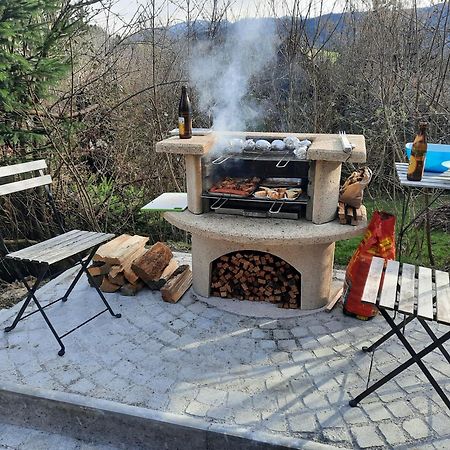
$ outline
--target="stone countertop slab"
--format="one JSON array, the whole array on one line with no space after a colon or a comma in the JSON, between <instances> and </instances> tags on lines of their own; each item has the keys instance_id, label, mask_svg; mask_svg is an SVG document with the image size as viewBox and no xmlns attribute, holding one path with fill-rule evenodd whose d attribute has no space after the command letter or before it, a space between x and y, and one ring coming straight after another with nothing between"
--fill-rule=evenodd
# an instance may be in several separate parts
<instances>
[{"instance_id":1,"label":"stone countertop slab","mask_svg":"<svg viewBox=\"0 0 450 450\"><path fill-rule=\"evenodd\" d=\"M161 141L156 144L156 151L159 153L166 153L190 155L202 156L207 153L213 147L215 140L214 134L209 134L204 136L194 136L189 139L181 139L177 136L172 136Z\"/></svg>"},{"instance_id":2,"label":"stone countertop slab","mask_svg":"<svg viewBox=\"0 0 450 450\"><path fill-rule=\"evenodd\" d=\"M367 217L365 207L362 205L363 219L357 226L341 225L337 220L327 223L318 225L304 219L298 220L267 218L255 218L221 214L209 213L198 215L193 214L188 211L180 212L166 212L163 217L173 225L190 233L214 239L230 241L237 243L263 243L268 245L287 244L308 245L325 244L347 239L361 235L365 232L367 225Z\"/></svg>"},{"instance_id":3,"label":"stone countertop slab","mask_svg":"<svg viewBox=\"0 0 450 450\"><path fill-rule=\"evenodd\" d=\"M347 135L350 142L355 146L350 156L342 150L339 134L290 133L260 132L231 132L226 134L232 138L240 137L276 139L283 138L287 136L296 136L301 140L306 139L310 139L312 143L308 150L308 160L337 161L346 161L354 163L362 163L366 162L366 152L365 139L363 135ZM213 148L218 135L215 132L204 136L194 136L190 139L181 139L177 136L170 137L156 144L156 151L159 153L168 153L190 155L202 156L206 154Z\"/></svg>"}]
</instances>

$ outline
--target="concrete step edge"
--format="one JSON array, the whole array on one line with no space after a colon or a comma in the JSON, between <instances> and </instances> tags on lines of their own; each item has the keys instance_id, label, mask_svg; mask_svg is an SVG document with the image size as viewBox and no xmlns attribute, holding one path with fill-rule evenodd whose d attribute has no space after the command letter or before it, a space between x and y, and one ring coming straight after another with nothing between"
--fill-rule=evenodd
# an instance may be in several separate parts
<instances>
[{"instance_id":1,"label":"concrete step edge","mask_svg":"<svg viewBox=\"0 0 450 450\"><path fill-rule=\"evenodd\" d=\"M158 450L163 449L222 450L226 449L241 450L253 449L274 450L297 448L312 450L327 450L337 448L328 445L302 439L285 437L224 424L212 423L202 419L122 404L117 402L83 396L76 394L54 391L9 383L1 381L0 386L0 422L20 425L69 436L84 440L110 444L121 448Z\"/></svg>"}]
</instances>

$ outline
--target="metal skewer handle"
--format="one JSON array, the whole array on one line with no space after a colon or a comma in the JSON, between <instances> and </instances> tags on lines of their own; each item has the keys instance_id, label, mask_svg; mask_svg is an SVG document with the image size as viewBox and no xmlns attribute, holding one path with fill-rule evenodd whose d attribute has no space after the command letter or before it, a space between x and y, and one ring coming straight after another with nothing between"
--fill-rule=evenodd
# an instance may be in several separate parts
<instances>
[{"instance_id":1,"label":"metal skewer handle","mask_svg":"<svg viewBox=\"0 0 450 450\"><path fill-rule=\"evenodd\" d=\"M221 164L228 160L231 157L229 156L224 156L222 155L212 161L212 164L220 165Z\"/></svg>"},{"instance_id":2,"label":"metal skewer handle","mask_svg":"<svg viewBox=\"0 0 450 450\"><path fill-rule=\"evenodd\" d=\"M215 211L216 210L217 210L224 206L225 204L228 200L227 198L219 198L219 199L215 201L211 206L210 204L210 209Z\"/></svg>"},{"instance_id":3,"label":"metal skewer handle","mask_svg":"<svg viewBox=\"0 0 450 450\"><path fill-rule=\"evenodd\" d=\"M285 153L282 157L278 162L276 165L277 168L284 168L289 164L290 160L291 159L287 159L285 162L284 159L288 154L289 153ZM284 160L284 165L283 163Z\"/></svg>"},{"instance_id":4,"label":"metal skewer handle","mask_svg":"<svg viewBox=\"0 0 450 450\"><path fill-rule=\"evenodd\" d=\"M274 210L274 208L277 203L278 202L273 202L269 210L269 213L274 214L279 214L284 204L284 202L281 202L278 209L276 210Z\"/></svg>"}]
</instances>

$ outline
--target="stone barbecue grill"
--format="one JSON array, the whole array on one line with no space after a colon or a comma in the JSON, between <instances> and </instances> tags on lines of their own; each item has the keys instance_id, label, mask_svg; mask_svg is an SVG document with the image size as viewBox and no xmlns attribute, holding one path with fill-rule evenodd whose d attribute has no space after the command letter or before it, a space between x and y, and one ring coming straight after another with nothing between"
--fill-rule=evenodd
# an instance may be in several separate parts
<instances>
[{"instance_id":1,"label":"stone barbecue grill","mask_svg":"<svg viewBox=\"0 0 450 450\"><path fill-rule=\"evenodd\" d=\"M303 209L297 220L279 217L275 214L267 214L268 217L247 217L225 214L216 214L211 208L211 202L205 195L213 160L218 157L214 148L219 138L214 132L204 136L195 136L191 139L182 140L177 137L171 137L156 144L156 151L185 155L188 208L185 212L167 212L163 217L174 226L192 233L192 245L193 290L200 296L209 297L211 292L211 267L218 258L235 252L252 251L272 254L287 262L301 274L300 309L315 309L323 306L330 300L335 242L362 234L366 227L366 218L356 226L338 224L336 217L342 162L362 163L366 161L365 139L360 135L347 135L354 148L350 155L344 152L338 135L288 133L301 139L310 139L312 143L308 150L306 160L297 161L293 157L288 170L286 163L280 164L277 158L264 162L265 177L269 171L272 177L280 176L301 177L304 181ZM285 138L288 134L251 132L241 133L227 133L227 138L241 137L272 140ZM258 166L252 165L252 176L259 176L254 171ZM221 170L226 167L225 163L220 165ZM284 208L282 203L276 210ZM284 168L282 172L278 167Z\"/></svg>"}]
</instances>

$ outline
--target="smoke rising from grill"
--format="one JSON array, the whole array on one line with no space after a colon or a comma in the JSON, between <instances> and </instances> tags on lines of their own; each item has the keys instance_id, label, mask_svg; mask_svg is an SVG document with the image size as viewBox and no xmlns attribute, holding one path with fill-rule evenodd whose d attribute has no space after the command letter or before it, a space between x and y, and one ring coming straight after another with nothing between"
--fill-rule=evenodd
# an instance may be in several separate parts
<instances>
[{"instance_id":1,"label":"smoke rising from grill","mask_svg":"<svg viewBox=\"0 0 450 450\"><path fill-rule=\"evenodd\" d=\"M239 21L231 26L226 35L223 43L199 43L194 49L190 66L190 78L199 95L199 108L204 112L213 116L213 128L217 131L226 131L245 130L255 122L264 110L256 101L247 99L252 78L266 70L269 64L276 60L278 40L273 20L250 20Z\"/></svg>"}]
</instances>

